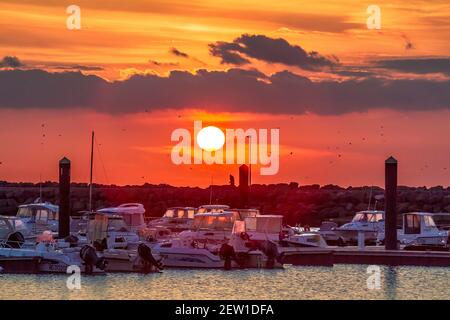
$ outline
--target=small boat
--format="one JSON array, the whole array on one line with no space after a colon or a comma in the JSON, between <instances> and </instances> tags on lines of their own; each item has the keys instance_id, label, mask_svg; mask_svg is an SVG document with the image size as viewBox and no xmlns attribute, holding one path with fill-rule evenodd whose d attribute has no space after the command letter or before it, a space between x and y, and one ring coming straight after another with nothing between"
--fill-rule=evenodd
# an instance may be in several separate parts
<instances>
[{"instance_id":1,"label":"small boat","mask_svg":"<svg viewBox=\"0 0 450 320\"><path fill-rule=\"evenodd\" d=\"M332 244L344 245L349 244L356 244L358 241L358 233L364 232L366 244L375 244L376 242L378 233L384 229L384 211L372 210L367 210L365 211L361 211L356 213L351 222L345 224L339 227L332 228L331 230L323 229L319 231L326 241L327 243Z\"/></svg>"},{"instance_id":2,"label":"small boat","mask_svg":"<svg viewBox=\"0 0 450 320\"><path fill-rule=\"evenodd\" d=\"M36 260L38 264L37 267L37 273L66 273L69 266L78 266L83 274L86 272L86 261L83 260L80 255L80 248L75 248L57 249L57 245L52 242L40 242L33 248L16 248L0 247L0 259L15 259ZM88 273L104 273L104 267L103 260L96 256L95 264Z\"/></svg>"},{"instance_id":3,"label":"small boat","mask_svg":"<svg viewBox=\"0 0 450 320\"><path fill-rule=\"evenodd\" d=\"M249 222L249 228L246 227L246 221L236 220L233 225L229 240L218 243L212 243L203 239L198 239L186 236L177 238L154 245L151 249L162 257L165 267L202 268L276 268L283 266L276 260L277 254L277 245L263 236L259 237L258 234L261 230L253 229ZM223 217L224 212L220 213L214 213L204 214L205 217ZM252 235L256 239L250 239Z\"/></svg>"},{"instance_id":4,"label":"small boat","mask_svg":"<svg viewBox=\"0 0 450 320\"><path fill-rule=\"evenodd\" d=\"M397 230L397 238L400 244L408 246L426 246L445 247L449 237L449 230L440 230L436 225L434 218L436 214L435 213L415 212L411 212L403 214L403 221L402 228ZM378 234L378 240L380 243L384 243L385 235L384 227Z\"/></svg>"}]
</instances>

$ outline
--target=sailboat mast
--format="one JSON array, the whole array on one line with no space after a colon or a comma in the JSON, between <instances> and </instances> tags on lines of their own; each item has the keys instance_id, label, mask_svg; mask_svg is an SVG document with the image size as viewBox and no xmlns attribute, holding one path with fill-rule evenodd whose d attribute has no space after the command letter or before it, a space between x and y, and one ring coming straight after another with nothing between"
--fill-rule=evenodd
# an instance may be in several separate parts
<instances>
[{"instance_id":1,"label":"sailboat mast","mask_svg":"<svg viewBox=\"0 0 450 320\"><path fill-rule=\"evenodd\" d=\"M94 152L94 131L92 131L91 148L90 167L90 174L89 193L89 211L92 212L92 189L93 171Z\"/></svg>"}]
</instances>

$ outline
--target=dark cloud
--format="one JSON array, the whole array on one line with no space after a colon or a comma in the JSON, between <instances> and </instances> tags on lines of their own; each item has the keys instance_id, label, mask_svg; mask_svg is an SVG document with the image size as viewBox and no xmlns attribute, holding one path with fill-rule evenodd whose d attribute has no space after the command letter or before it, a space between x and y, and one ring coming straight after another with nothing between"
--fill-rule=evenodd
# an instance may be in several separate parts
<instances>
[{"instance_id":1,"label":"dark cloud","mask_svg":"<svg viewBox=\"0 0 450 320\"><path fill-rule=\"evenodd\" d=\"M180 63L172 62L159 62L155 60L149 60L149 64L150 63L156 66L178 66L179 64Z\"/></svg>"},{"instance_id":2,"label":"dark cloud","mask_svg":"<svg viewBox=\"0 0 450 320\"><path fill-rule=\"evenodd\" d=\"M5 56L0 62L0 68L8 67L9 68L16 68L23 67L24 65L17 57L13 56Z\"/></svg>"},{"instance_id":3,"label":"dark cloud","mask_svg":"<svg viewBox=\"0 0 450 320\"><path fill-rule=\"evenodd\" d=\"M189 58L189 55L188 54L181 51L173 47L169 50L171 51L169 52L176 56L184 58Z\"/></svg>"},{"instance_id":4,"label":"dark cloud","mask_svg":"<svg viewBox=\"0 0 450 320\"><path fill-rule=\"evenodd\" d=\"M301 47L296 45L292 45L283 38L270 38L264 35L251 35L245 34L229 42L218 42L209 44L211 55L216 56L221 58L221 63L227 64L242 65L250 62L247 58L252 58L270 63L280 63L289 66L296 66L308 70L315 70L336 65L337 61L326 58L315 51L307 52Z\"/></svg>"},{"instance_id":5,"label":"dark cloud","mask_svg":"<svg viewBox=\"0 0 450 320\"><path fill-rule=\"evenodd\" d=\"M450 76L450 58L412 58L410 59L389 59L376 61L375 64L378 67L382 68L395 70L403 72L420 74L437 73L442 73Z\"/></svg>"},{"instance_id":6,"label":"dark cloud","mask_svg":"<svg viewBox=\"0 0 450 320\"><path fill-rule=\"evenodd\" d=\"M184 71L173 71L166 77L151 74L147 75L135 75L126 80L110 82L93 75L85 75L80 72L63 72L51 73L40 70L24 70L17 69L0 71L0 107L21 109L30 108L86 108L108 113L132 113L144 110L172 108L204 108L210 111L248 112L282 114L296 114L311 113L324 115L341 114L352 112L364 112L370 109L381 108L389 108L402 111L446 109L450 108L450 81L433 81L425 79L407 80L390 80L371 77L341 81L330 81L314 82L304 77L285 71L268 76L256 70L231 69L227 71L214 71L200 70L195 74Z\"/></svg>"},{"instance_id":7,"label":"dark cloud","mask_svg":"<svg viewBox=\"0 0 450 320\"><path fill-rule=\"evenodd\" d=\"M102 71L105 69L102 67L98 66L94 66L76 65L66 65L64 66L58 66L54 67L54 69L65 70L72 70L89 71Z\"/></svg>"}]
</instances>

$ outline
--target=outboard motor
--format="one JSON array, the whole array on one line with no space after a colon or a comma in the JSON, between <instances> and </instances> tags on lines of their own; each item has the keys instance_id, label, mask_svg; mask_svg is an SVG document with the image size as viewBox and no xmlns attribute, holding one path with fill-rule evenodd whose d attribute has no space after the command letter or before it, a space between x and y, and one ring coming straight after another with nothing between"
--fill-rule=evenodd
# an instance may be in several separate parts
<instances>
[{"instance_id":1,"label":"outboard motor","mask_svg":"<svg viewBox=\"0 0 450 320\"><path fill-rule=\"evenodd\" d=\"M144 263L144 272L146 273L150 272L151 268L151 266L155 266L158 270L162 270L163 266L160 259L159 261L154 258L151 251L151 248L144 244L145 243L140 243L138 247L138 254Z\"/></svg>"},{"instance_id":2,"label":"outboard motor","mask_svg":"<svg viewBox=\"0 0 450 320\"><path fill-rule=\"evenodd\" d=\"M65 242L69 243L71 248L76 247L78 243L79 238L73 235L70 235L65 238L64 239Z\"/></svg>"},{"instance_id":3,"label":"outboard motor","mask_svg":"<svg viewBox=\"0 0 450 320\"><path fill-rule=\"evenodd\" d=\"M233 259L236 260L236 254L234 249L233 246L229 245L228 243L224 243L221 247L219 253L222 259L224 259L224 269L226 270L230 270L231 268L231 264Z\"/></svg>"},{"instance_id":4,"label":"outboard motor","mask_svg":"<svg viewBox=\"0 0 450 320\"><path fill-rule=\"evenodd\" d=\"M83 261L85 265L85 273L88 274L92 274L94 266L102 270L106 269L107 263L107 262L104 257L98 257L95 248L89 245L85 245L81 248L80 253L80 257Z\"/></svg>"},{"instance_id":5,"label":"outboard motor","mask_svg":"<svg viewBox=\"0 0 450 320\"><path fill-rule=\"evenodd\" d=\"M274 268L275 263L279 255L277 245L272 241L269 240L264 243L266 244L262 246L262 250L267 257L266 268L270 268L270 269Z\"/></svg>"}]
</instances>

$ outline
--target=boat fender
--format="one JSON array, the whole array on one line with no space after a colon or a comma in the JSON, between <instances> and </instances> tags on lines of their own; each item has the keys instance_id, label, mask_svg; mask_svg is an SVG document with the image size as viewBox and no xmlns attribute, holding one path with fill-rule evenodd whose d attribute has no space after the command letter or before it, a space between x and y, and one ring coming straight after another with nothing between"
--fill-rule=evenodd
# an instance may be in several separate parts
<instances>
[{"instance_id":1,"label":"boat fender","mask_svg":"<svg viewBox=\"0 0 450 320\"><path fill-rule=\"evenodd\" d=\"M94 265L95 266L100 269L103 270L105 269L107 265L107 261L102 257L98 258L95 248L89 245L84 245L80 250L80 257L83 261L85 265L85 272L88 274L92 274L93 270Z\"/></svg>"},{"instance_id":2,"label":"boat fender","mask_svg":"<svg viewBox=\"0 0 450 320\"><path fill-rule=\"evenodd\" d=\"M161 260L156 260L152 254L151 248L146 245L142 243L138 245L138 254L140 258L144 261L144 270L145 272L149 272L151 266L155 266L158 270L162 270L163 268L163 264L162 266Z\"/></svg>"}]
</instances>

